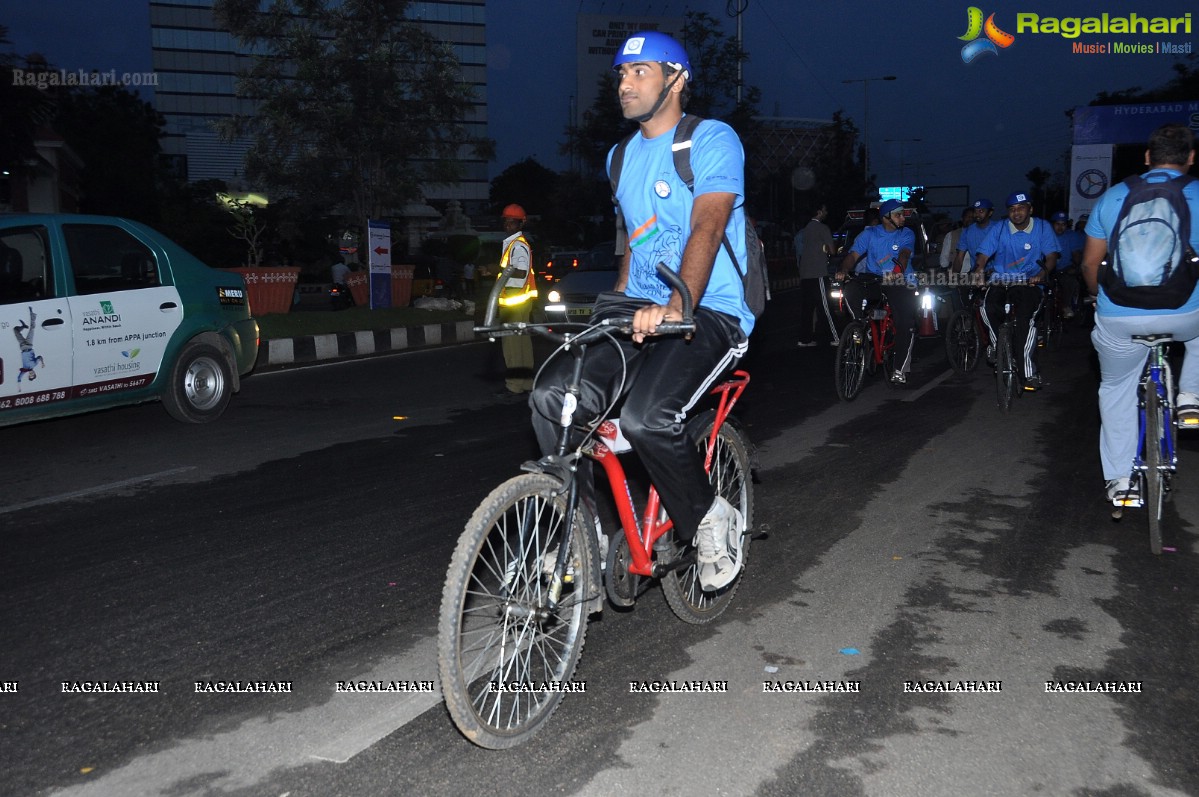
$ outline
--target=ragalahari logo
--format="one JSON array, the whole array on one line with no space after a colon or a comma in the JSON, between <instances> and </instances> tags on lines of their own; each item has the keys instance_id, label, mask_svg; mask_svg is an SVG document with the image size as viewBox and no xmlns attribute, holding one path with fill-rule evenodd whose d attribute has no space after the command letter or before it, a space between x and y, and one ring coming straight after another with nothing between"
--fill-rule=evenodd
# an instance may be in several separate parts
<instances>
[{"instance_id":1,"label":"ragalahari logo","mask_svg":"<svg viewBox=\"0 0 1199 797\"><path fill-rule=\"evenodd\" d=\"M967 8L968 27L966 33L958 38L969 43L962 48L961 55L963 62L968 64L978 57L986 53L998 55L998 49L1007 49L1014 41L1014 36L1002 30L994 23L994 13L986 17L985 24L982 9L972 6ZM983 34L986 38L978 38Z\"/></svg>"}]
</instances>

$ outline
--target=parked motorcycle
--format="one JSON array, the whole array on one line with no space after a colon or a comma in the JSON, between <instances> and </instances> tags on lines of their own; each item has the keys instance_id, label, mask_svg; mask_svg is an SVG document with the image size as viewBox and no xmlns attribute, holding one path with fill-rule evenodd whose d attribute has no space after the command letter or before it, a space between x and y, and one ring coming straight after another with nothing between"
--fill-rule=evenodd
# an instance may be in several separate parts
<instances>
[{"instance_id":1,"label":"parked motorcycle","mask_svg":"<svg viewBox=\"0 0 1199 797\"><path fill-rule=\"evenodd\" d=\"M352 294L348 286L343 283L331 283L329 290L329 296L331 308L335 310L346 309L354 306L355 304Z\"/></svg>"}]
</instances>

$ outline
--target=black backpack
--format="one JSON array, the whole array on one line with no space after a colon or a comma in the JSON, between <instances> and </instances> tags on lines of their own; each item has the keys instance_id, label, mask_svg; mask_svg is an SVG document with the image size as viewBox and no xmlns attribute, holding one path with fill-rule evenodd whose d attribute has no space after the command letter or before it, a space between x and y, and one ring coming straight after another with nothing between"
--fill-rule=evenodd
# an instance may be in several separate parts
<instances>
[{"instance_id":1,"label":"black backpack","mask_svg":"<svg viewBox=\"0 0 1199 797\"><path fill-rule=\"evenodd\" d=\"M763 313L770 298L768 269L764 249L753 225L747 217L745 225L746 247L748 262L746 269L739 263L726 233L722 238L722 243L742 279L743 290L746 303L755 318L759 318ZM672 150L675 170L690 191L694 191L694 176L690 162L690 156L693 133L703 118L689 114L682 118L676 128ZM617 208L618 239L625 241L623 221L617 198L617 189L623 165L624 154L628 144L637 133L636 130L620 142L613 151L609 170L613 201Z\"/></svg>"},{"instance_id":2,"label":"black backpack","mask_svg":"<svg viewBox=\"0 0 1199 797\"><path fill-rule=\"evenodd\" d=\"M1163 181L1151 182L1136 175L1125 180L1129 192L1118 214L1108 245L1108 257L1100 267L1099 281L1109 299L1117 305L1141 309L1178 309L1190 298L1199 280L1199 260L1190 245L1191 213L1183 189L1194 180L1186 174Z\"/></svg>"}]
</instances>

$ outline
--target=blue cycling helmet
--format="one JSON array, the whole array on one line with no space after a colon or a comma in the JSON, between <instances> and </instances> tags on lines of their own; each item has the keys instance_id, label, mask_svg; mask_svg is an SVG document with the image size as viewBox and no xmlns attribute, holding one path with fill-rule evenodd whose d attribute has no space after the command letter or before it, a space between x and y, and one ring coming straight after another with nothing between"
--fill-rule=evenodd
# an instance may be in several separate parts
<instances>
[{"instance_id":1,"label":"blue cycling helmet","mask_svg":"<svg viewBox=\"0 0 1199 797\"><path fill-rule=\"evenodd\" d=\"M880 217L889 215L895 211L903 208L903 204L901 201L894 199L888 199L880 205L879 210Z\"/></svg>"},{"instance_id":2,"label":"blue cycling helmet","mask_svg":"<svg viewBox=\"0 0 1199 797\"><path fill-rule=\"evenodd\" d=\"M669 64L681 72L686 80L692 80L694 76L685 50L679 42L669 35L654 31L644 31L633 34L619 47L614 57L612 68L615 70L622 64L633 62L659 62Z\"/></svg>"}]
</instances>

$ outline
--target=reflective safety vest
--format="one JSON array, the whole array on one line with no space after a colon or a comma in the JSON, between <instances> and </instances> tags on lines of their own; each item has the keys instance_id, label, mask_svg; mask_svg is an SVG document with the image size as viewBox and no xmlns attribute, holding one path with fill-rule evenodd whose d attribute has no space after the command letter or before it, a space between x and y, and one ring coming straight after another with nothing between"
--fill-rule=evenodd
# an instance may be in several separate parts
<instances>
[{"instance_id":1,"label":"reflective safety vest","mask_svg":"<svg viewBox=\"0 0 1199 797\"><path fill-rule=\"evenodd\" d=\"M538 296L533 267L532 269L531 254L527 240L521 235L517 235L505 250L499 264L499 276L502 277L503 273L509 262L514 247L518 244L523 244L527 258L525 272L522 276L518 266L509 277L501 293L499 304L506 307L518 306Z\"/></svg>"}]
</instances>

